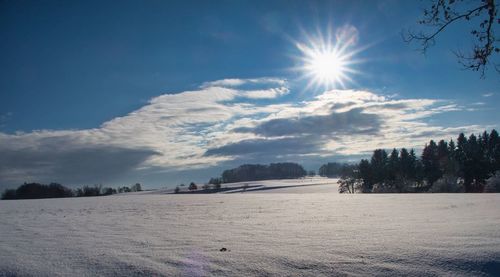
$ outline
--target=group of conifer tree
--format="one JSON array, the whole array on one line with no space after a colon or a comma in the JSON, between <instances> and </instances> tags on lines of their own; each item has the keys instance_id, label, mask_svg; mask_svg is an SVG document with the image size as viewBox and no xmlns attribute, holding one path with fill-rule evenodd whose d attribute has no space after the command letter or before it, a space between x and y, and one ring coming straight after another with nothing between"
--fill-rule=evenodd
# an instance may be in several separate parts
<instances>
[{"instance_id":1,"label":"group of conifer tree","mask_svg":"<svg viewBox=\"0 0 500 277\"><path fill-rule=\"evenodd\" d=\"M424 147L421 156L417 157L413 149L393 149L389 154L383 149L375 150L370 160L363 159L339 180L339 192L458 192L488 192L499 191L500 163L500 139L497 131L493 129L490 133L486 131L477 136L472 133L468 138L461 132L456 141L452 140L448 141L441 140L437 143L432 140Z\"/></svg>"}]
</instances>

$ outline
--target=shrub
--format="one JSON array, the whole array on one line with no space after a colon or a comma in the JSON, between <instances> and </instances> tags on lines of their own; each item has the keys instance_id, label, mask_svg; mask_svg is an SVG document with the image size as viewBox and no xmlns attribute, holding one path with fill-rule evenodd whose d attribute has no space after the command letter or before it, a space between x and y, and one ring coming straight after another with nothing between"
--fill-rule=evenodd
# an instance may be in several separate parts
<instances>
[{"instance_id":1,"label":"shrub","mask_svg":"<svg viewBox=\"0 0 500 277\"><path fill-rule=\"evenodd\" d=\"M445 175L436 181L434 183L430 189L430 192L435 193L453 193L464 192L464 190L463 181L459 178L455 176L451 175Z\"/></svg>"},{"instance_id":2,"label":"shrub","mask_svg":"<svg viewBox=\"0 0 500 277\"><path fill-rule=\"evenodd\" d=\"M106 187L102 189L102 195L110 195L115 194L117 193L116 189L110 188L111 187Z\"/></svg>"},{"instance_id":3,"label":"shrub","mask_svg":"<svg viewBox=\"0 0 500 277\"><path fill-rule=\"evenodd\" d=\"M16 199L16 190L14 189L6 189L2 194L1 199L5 200L9 200Z\"/></svg>"},{"instance_id":4,"label":"shrub","mask_svg":"<svg viewBox=\"0 0 500 277\"><path fill-rule=\"evenodd\" d=\"M354 193L361 188L362 180L354 178L344 176L338 180L337 183L339 186L338 191L339 189L339 193Z\"/></svg>"},{"instance_id":5,"label":"shrub","mask_svg":"<svg viewBox=\"0 0 500 277\"><path fill-rule=\"evenodd\" d=\"M500 171L496 171L495 174L486 180L485 192L500 192Z\"/></svg>"},{"instance_id":6,"label":"shrub","mask_svg":"<svg viewBox=\"0 0 500 277\"><path fill-rule=\"evenodd\" d=\"M197 185L193 182L191 182L188 188L191 192L192 191L197 190Z\"/></svg>"},{"instance_id":7,"label":"shrub","mask_svg":"<svg viewBox=\"0 0 500 277\"><path fill-rule=\"evenodd\" d=\"M134 192L137 192L142 191L142 188L140 183L136 183L135 185L131 186L130 190Z\"/></svg>"},{"instance_id":8,"label":"shrub","mask_svg":"<svg viewBox=\"0 0 500 277\"><path fill-rule=\"evenodd\" d=\"M94 185L93 187L89 186L85 186L82 188L78 188L76 191L76 196L79 197L80 197L100 196L102 187L101 185Z\"/></svg>"}]
</instances>

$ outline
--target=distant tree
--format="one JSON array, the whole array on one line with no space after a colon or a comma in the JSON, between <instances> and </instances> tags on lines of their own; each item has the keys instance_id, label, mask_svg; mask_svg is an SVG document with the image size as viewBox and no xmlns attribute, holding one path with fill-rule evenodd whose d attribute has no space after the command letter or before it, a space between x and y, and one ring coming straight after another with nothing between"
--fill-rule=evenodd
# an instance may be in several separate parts
<instances>
[{"instance_id":1,"label":"distant tree","mask_svg":"<svg viewBox=\"0 0 500 277\"><path fill-rule=\"evenodd\" d=\"M118 193L124 193L131 192L131 189L129 187L125 186L121 187L118 188Z\"/></svg>"},{"instance_id":2,"label":"distant tree","mask_svg":"<svg viewBox=\"0 0 500 277\"><path fill-rule=\"evenodd\" d=\"M362 180L358 179L354 177L343 176L336 182L339 186L339 193L354 193L362 187Z\"/></svg>"},{"instance_id":3,"label":"distant tree","mask_svg":"<svg viewBox=\"0 0 500 277\"><path fill-rule=\"evenodd\" d=\"M386 151L383 149L378 149L373 152L370 163L371 170L373 181L374 184L378 184L381 183L386 179L387 175L388 156Z\"/></svg>"},{"instance_id":4,"label":"distant tree","mask_svg":"<svg viewBox=\"0 0 500 277\"><path fill-rule=\"evenodd\" d=\"M434 183L430 189L430 192L437 193L453 193L464 192L464 189L463 184L460 179L456 176L450 175L443 175L442 177L435 182Z\"/></svg>"},{"instance_id":5,"label":"distant tree","mask_svg":"<svg viewBox=\"0 0 500 277\"><path fill-rule=\"evenodd\" d=\"M52 198L73 197L73 192L69 189L60 184L56 183L52 183L48 185L36 183L25 183L14 190L6 190L2 195L2 199L31 199Z\"/></svg>"},{"instance_id":6,"label":"distant tree","mask_svg":"<svg viewBox=\"0 0 500 277\"><path fill-rule=\"evenodd\" d=\"M220 185L222 183L222 179L220 178L210 178L209 182L207 183L215 185Z\"/></svg>"},{"instance_id":7,"label":"distant tree","mask_svg":"<svg viewBox=\"0 0 500 277\"><path fill-rule=\"evenodd\" d=\"M175 193L179 193L180 191L179 185L178 187L177 185L174 191Z\"/></svg>"},{"instance_id":8,"label":"distant tree","mask_svg":"<svg viewBox=\"0 0 500 277\"><path fill-rule=\"evenodd\" d=\"M316 172L313 170L309 170L308 172L308 176L311 177L312 177L316 176Z\"/></svg>"},{"instance_id":9,"label":"distant tree","mask_svg":"<svg viewBox=\"0 0 500 277\"><path fill-rule=\"evenodd\" d=\"M142 191L142 187L140 183L136 183L135 185L131 186L131 191L136 192Z\"/></svg>"},{"instance_id":10,"label":"distant tree","mask_svg":"<svg viewBox=\"0 0 500 277\"><path fill-rule=\"evenodd\" d=\"M486 178L490 175L491 169L490 163L488 163L487 156L482 150L481 143L474 134L471 134L468 140L462 132L457 139L457 149L455 152L455 157L457 161L459 170L459 176L463 178L466 192L481 192L483 191Z\"/></svg>"},{"instance_id":11,"label":"distant tree","mask_svg":"<svg viewBox=\"0 0 500 277\"><path fill-rule=\"evenodd\" d=\"M431 140L428 145L425 146L423 150L421 159L422 161L424 177L427 181L430 186L443 175L440 168L440 160L438 154L438 147L435 142Z\"/></svg>"},{"instance_id":12,"label":"distant tree","mask_svg":"<svg viewBox=\"0 0 500 277\"><path fill-rule=\"evenodd\" d=\"M116 189L109 187L106 187L102 188L102 195L110 195L115 194L117 193Z\"/></svg>"},{"instance_id":13,"label":"distant tree","mask_svg":"<svg viewBox=\"0 0 500 277\"><path fill-rule=\"evenodd\" d=\"M500 193L500 171L497 171L496 173L486 180L485 191L485 192L496 193Z\"/></svg>"},{"instance_id":14,"label":"distant tree","mask_svg":"<svg viewBox=\"0 0 500 277\"><path fill-rule=\"evenodd\" d=\"M359 174L359 178L363 180L361 188L361 192L371 192L374 184L374 180L372 172L372 169L369 161L365 159L362 159L359 165L358 174Z\"/></svg>"},{"instance_id":15,"label":"distant tree","mask_svg":"<svg viewBox=\"0 0 500 277\"><path fill-rule=\"evenodd\" d=\"M193 182L191 182L188 188L190 191L193 191L198 189L196 184Z\"/></svg>"},{"instance_id":16,"label":"distant tree","mask_svg":"<svg viewBox=\"0 0 500 277\"><path fill-rule=\"evenodd\" d=\"M76 196L79 197L86 197L99 196L101 195L102 185L99 185L89 186L86 185L76 190Z\"/></svg>"},{"instance_id":17,"label":"distant tree","mask_svg":"<svg viewBox=\"0 0 500 277\"><path fill-rule=\"evenodd\" d=\"M14 189L6 189L2 194L1 199L6 200L10 200L17 199L16 192L16 190Z\"/></svg>"},{"instance_id":18,"label":"distant tree","mask_svg":"<svg viewBox=\"0 0 500 277\"><path fill-rule=\"evenodd\" d=\"M323 177L338 178L336 177L346 176L352 174L352 171L355 169L356 165L353 165L345 163L330 162L321 166L318 171L318 174Z\"/></svg>"},{"instance_id":19,"label":"distant tree","mask_svg":"<svg viewBox=\"0 0 500 277\"><path fill-rule=\"evenodd\" d=\"M304 177L307 173L304 168L300 165L295 163L273 163L269 165L252 164L248 164L242 165L236 168L225 170L222 174L222 182L227 183L249 181L253 181L271 179L291 179Z\"/></svg>"},{"instance_id":20,"label":"distant tree","mask_svg":"<svg viewBox=\"0 0 500 277\"><path fill-rule=\"evenodd\" d=\"M398 150L394 148L389 156L387 168L387 174L386 179L392 182L396 181L397 176L400 175L400 165L399 152Z\"/></svg>"},{"instance_id":21,"label":"distant tree","mask_svg":"<svg viewBox=\"0 0 500 277\"><path fill-rule=\"evenodd\" d=\"M496 130L492 130L489 137L488 144L487 157L491 165L491 172L495 172L500 170L500 140L498 132Z\"/></svg>"},{"instance_id":22,"label":"distant tree","mask_svg":"<svg viewBox=\"0 0 500 277\"><path fill-rule=\"evenodd\" d=\"M496 130L492 130L491 134L486 131L479 135L471 134L468 139L463 133L458 136L457 144L452 140L448 142L441 140L437 144L432 140L424 146L420 160L417 158L413 149L409 152L404 147L400 151L393 149L389 156L382 148L374 151L370 160L362 159L358 165L354 167L351 174L347 174L339 183L341 192L348 192L352 191L350 184L356 179L361 180L355 190L361 192L457 192L479 192L495 190L487 182L493 183L495 179L491 179L495 172L500 172L498 168L498 161L500 161L500 140ZM485 184L489 186L485 189Z\"/></svg>"},{"instance_id":23,"label":"distant tree","mask_svg":"<svg viewBox=\"0 0 500 277\"><path fill-rule=\"evenodd\" d=\"M210 185L208 184L203 184L202 187L203 190L208 190L210 187Z\"/></svg>"},{"instance_id":24,"label":"distant tree","mask_svg":"<svg viewBox=\"0 0 500 277\"><path fill-rule=\"evenodd\" d=\"M500 19L498 15L498 5L495 0L468 1L452 0L432 0L427 8L423 12L423 18L417 23L434 30L429 33L424 32L404 31L403 36L404 40L409 43L415 41L420 43L420 49L424 54L429 47L434 45L437 37L441 33L451 25L458 22L469 22L472 26L470 32L474 40L474 45L470 54L464 54L459 51L455 53L460 63L467 69L475 71L479 71L482 77L493 56L499 53L500 49L498 44L500 40L496 39L494 31L496 25L500 24ZM500 69L498 64L492 63L498 73L500 73Z\"/></svg>"},{"instance_id":25,"label":"distant tree","mask_svg":"<svg viewBox=\"0 0 500 277\"><path fill-rule=\"evenodd\" d=\"M412 157L406 148L402 148L400 152L399 162L400 162L399 168L401 176L407 179L413 179L415 176L415 157Z\"/></svg>"},{"instance_id":26,"label":"distant tree","mask_svg":"<svg viewBox=\"0 0 500 277\"><path fill-rule=\"evenodd\" d=\"M411 179L415 179L418 182L423 182L423 167L417 157L413 148L410 151L410 157L411 165L412 165L409 178Z\"/></svg>"}]
</instances>

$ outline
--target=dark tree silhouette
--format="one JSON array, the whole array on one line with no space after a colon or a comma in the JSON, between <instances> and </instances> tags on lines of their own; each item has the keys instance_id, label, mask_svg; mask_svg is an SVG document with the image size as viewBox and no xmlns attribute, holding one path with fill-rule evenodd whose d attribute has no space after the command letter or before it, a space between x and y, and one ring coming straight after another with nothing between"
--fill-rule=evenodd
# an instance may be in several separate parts
<instances>
[{"instance_id":1,"label":"dark tree silhouette","mask_svg":"<svg viewBox=\"0 0 500 277\"><path fill-rule=\"evenodd\" d=\"M378 150L375 150L371 158L370 164L373 181L373 183L382 183L382 181L386 179L387 173L387 168L388 158L387 153L385 150L381 149L376 149Z\"/></svg>"},{"instance_id":2,"label":"dark tree silhouette","mask_svg":"<svg viewBox=\"0 0 500 277\"><path fill-rule=\"evenodd\" d=\"M131 189L129 187L125 186L121 187L118 188L118 193L124 193L131 192Z\"/></svg>"},{"instance_id":3,"label":"dark tree silhouette","mask_svg":"<svg viewBox=\"0 0 500 277\"><path fill-rule=\"evenodd\" d=\"M351 176L354 169L355 170L356 169L356 165L345 163L330 162L321 166L318 171L319 175L323 177L328 177L332 178L346 176Z\"/></svg>"},{"instance_id":4,"label":"dark tree silhouette","mask_svg":"<svg viewBox=\"0 0 500 277\"><path fill-rule=\"evenodd\" d=\"M84 186L80 188L76 188L74 191L58 183L51 183L48 185L36 183L25 183L16 189L8 189L3 192L1 199L29 199L52 198L77 197L98 196L112 195L117 193L116 189L109 187L102 188L102 185Z\"/></svg>"},{"instance_id":5,"label":"dark tree silhouette","mask_svg":"<svg viewBox=\"0 0 500 277\"><path fill-rule=\"evenodd\" d=\"M214 177L210 178L209 182L207 183L214 185L214 188L220 188L220 184L222 183L222 179L220 178L212 178Z\"/></svg>"},{"instance_id":6,"label":"dark tree silhouette","mask_svg":"<svg viewBox=\"0 0 500 277\"><path fill-rule=\"evenodd\" d=\"M362 187L361 191L364 192L371 192L373 188L374 183L374 179L372 175L372 168L369 161L364 159L363 158L359 164L358 172L359 176L363 181L362 183Z\"/></svg>"},{"instance_id":7,"label":"dark tree silhouette","mask_svg":"<svg viewBox=\"0 0 500 277\"><path fill-rule=\"evenodd\" d=\"M491 164L492 168L490 170L495 172L500 170L500 140L498 132L496 130L492 130L489 137L488 143L487 158Z\"/></svg>"},{"instance_id":8,"label":"dark tree silhouette","mask_svg":"<svg viewBox=\"0 0 500 277\"><path fill-rule=\"evenodd\" d=\"M399 161L400 162L399 166L401 177L407 179L414 179L416 176L415 168L416 162L416 157L413 148L410 153L406 148L402 148L400 152L400 156Z\"/></svg>"},{"instance_id":9,"label":"dark tree silhouette","mask_svg":"<svg viewBox=\"0 0 500 277\"><path fill-rule=\"evenodd\" d=\"M486 131L477 136L472 133L468 138L462 133L458 136L456 146L454 139L448 142L441 140L437 144L432 140L424 146L420 160L417 158L413 149L409 151L403 147L400 151L393 149L389 157L384 149L378 149L374 151L370 161L362 159L349 176L343 176L338 183L340 192L441 192L495 192L500 190L499 180L500 172L500 139L496 130L492 130L490 134Z\"/></svg>"},{"instance_id":10,"label":"dark tree silhouette","mask_svg":"<svg viewBox=\"0 0 500 277\"><path fill-rule=\"evenodd\" d=\"M102 190L101 194L104 195L110 195L115 194L117 193L116 189L109 187L104 187L106 188L102 188Z\"/></svg>"},{"instance_id":11,"label":"dark tree silhouette","mask_svg":"<svg viewBox=\"0 0 500 277\"><path fill-rule=\"evenodd\" d=\"M291 179L298 178L306 176L307 172L305 170L301 165L294 163L273 163L269 165L251 164L242 165L236 168L225 170L222 174L222 182L227 183L247 181L253 181L271 179Z\"/></svg>"},{"instance_id":12,"label":"dark tree silhouette","mask_svg":"<svg viewBox=\"0 0 500 277\"><path fill-rule=\"evenodd\" d=\"M400 171L399 169L400 165L399 152L398 150L394 148L391 152L391 153L388 160L387 171L388 175L385 178L391 181L394 182L398 176L397 176Z\"/></svg>"},{"instance_id":13,"label":"dark tree silhouette","mask_svg":"<svg viewBox=\"0 0 500 277\"><path fill-rule=\"evenodd\" d=\"M193 182L191 182L188 188L190 191L193 191L198 189L197 185Z\"/></svg>"},{"instance_id":14,"label":"dark tree silhouette","mask_svg":"<svg viewBox=\"0 0 500 277\"><path fill-rule=\"evenodd\" d=\"M102 195L101 191L102 189L102 185L87 186L87 185L80 188L79 187L76 191L76 196L79 197L87 197L98 196Z\"/></svg>"},{"instance_id":15,"label":"dark tree silhouette","mask_svg":"<svg viewBox=\"0 0 500 277\"><path fill-rule=\"evenodd\" d=\"M424 175L427 182L431 185L441 177L442 173L440 169L440 161L438 153L438 147L435 142L431 140L428 145L425 146L422 153L422 159L421 157L423 167Z\"/></svg>"},{"instance_id":16,"label":"dark tree silhouette","mask_svg":"<svg viewBox=\"0 0 500 277\"><path fill-rule=\"evenodd\" d=\"M131 191L137 192L142 191L142 187L140 183L136 183L136 184L131 186Z\"/></svg>"},{"instance_id":17,"label":"dark tree silhouette","mask_svg":"<svg viewBox=\"0 0 500 277\"><path fill-rule=\"evenodd\" d=\"M2 199L30 199L53 198L72 197L73 193L70 189L60 184L56 183L52 183L48 185L36 183L24 183L15 190L11 189L5 191L2 195Z\"/></svg>"},{"instance_id":18,"label":"dark tree silhouette","mask_svg":"<svg viewBox=\"0 0 500 277\"><path fill-rule=\"evenodd\" d=\"M472 26L470 33L475 40L471 53L465 54L460 51L455 52L459 62L467 69L480 72L481 77L484 77L485 70L490 63L492 56L500 52L498 44L500 40L496 39L494 31L496 26L500 25L500 19L498 15L499 4L494 0L478 0L474 1L452 0L432 0L427 8L424 9L422 19L417 22L424 27L431 27L432 31L430 32L407 30L403 31L403 39L409 43L416 41L420 44L420 49L424 54L429 47L435 44L436 38L450 26L461 21L469 22ZM500 69L499 64L492 63L496 71L500 73Z\"/></svg>"}]
</instances>

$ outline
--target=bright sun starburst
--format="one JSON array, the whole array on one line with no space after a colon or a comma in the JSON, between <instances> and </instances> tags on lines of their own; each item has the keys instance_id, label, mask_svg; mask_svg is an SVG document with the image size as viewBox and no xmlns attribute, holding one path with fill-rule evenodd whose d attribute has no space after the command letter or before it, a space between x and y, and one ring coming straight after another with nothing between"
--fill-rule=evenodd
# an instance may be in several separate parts
<instances>
[{"instance_id":1,"label":"bright sun starburst","mask_svg":"<svg viewBox=\"0 0 500 277\"><path fill-rule=\"evenodd\" d=\"M334 40L332 35L328 34L326 38L320 35L315 39L309 38L307 43L296 43L297 48L301 51L302 56L298 58L302 63L298 68L304 75L309 80L307 88L313 86L327 88L345 87L348 82L353 82L352 75L360 73L352 67L355 64L360 62L352 57L360 51L353 48L357 41L357 30L351 26L348 28L342 28L337 31Z\"/></svg>"}]
</instances>

